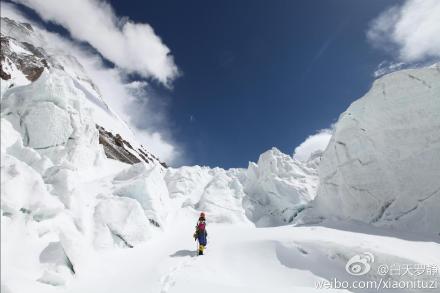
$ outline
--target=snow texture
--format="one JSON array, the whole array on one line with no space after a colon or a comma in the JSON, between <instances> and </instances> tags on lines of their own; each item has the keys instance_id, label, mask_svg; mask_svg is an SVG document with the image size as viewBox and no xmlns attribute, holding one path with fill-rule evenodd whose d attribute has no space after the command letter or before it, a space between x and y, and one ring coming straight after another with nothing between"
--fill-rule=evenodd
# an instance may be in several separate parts
<instances>
[{"instance_id":1,"label":"snow texture","mask_svg":"<svg viewBox=\"0 0 440 293\"><path fill-rule=\"evenodd\" d=\"M377 225L389 226L405 230L422 231L439 235L440 231L440 73L438 65L427 68L400 71L385 76L375 81L370 91L363 97L352 104L341 116L336 125L334 134L320 164L319 173L321 183L315 205L318 213L323 216L336 216L340 218L347 218Z\"/></svg>"},{"instance_id":2,"label":"snow texture","mask_svg":"<svg viewBox=\"0 0 440 293\"><path fill-rule=\"evenodd\" d=\"M274 148L259 156L258 164L250 163L245 177L244 190L247 195L245 203L247 216L259 226L276 226L290 223L299 212L303 210L307 203L315 197L318 181L316 169L306 163L298 161Z\"/></svg>"}]
</instances>

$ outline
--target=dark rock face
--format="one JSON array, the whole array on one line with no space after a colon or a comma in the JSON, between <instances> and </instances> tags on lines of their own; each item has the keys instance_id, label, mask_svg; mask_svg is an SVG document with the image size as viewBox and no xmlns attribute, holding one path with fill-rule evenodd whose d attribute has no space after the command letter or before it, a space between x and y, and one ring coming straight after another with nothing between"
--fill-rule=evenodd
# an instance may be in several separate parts
<instances>
[{"instance_id":1,"label":"dark rock face","mask_svg":"<svg viewBox=\"0 0 440 293\"><path fill-rule=\"evenodd\" d=\"M8 65L14 64L26 77L29 81L34 81L40 77L45 68L50 68L47 61L43 50L35 47L31 44L24 42L20 42L10 37L2 35L1 33L0 38L1 45L0 60L2 64L0 71L0 77L5 80L12 78L9 74L5 72L3 66L4 62L8 62ZM30 53L22 53L16 52L11 49L11 45L12 41L16 47L17 46Z\"/></svg>"},{"instance_id":2,"label":"dark rock face","mask_svg":"<svg viewBox=\"0 0 440 293\"><path fill-rule=\"evenodd\" d=\"M4 80L9 80L11 77L11 75L6 73L7 72L4 72L2 67L0 67L0 78ZM3 61L2 59L1 61Z\"/></svg>"},{"instance_id":3,"label":"dark rock face","mask_svg":"<svg viewBox=\"0 0 440 293\"><path fill-rule=\"evenodd\" d=\"M109 158L130 164L133 164L141 162L141 160L147 163L160 163L163 167L167 168L167 165L159 160L159 159L144 149L138 148L136 151L129 142L125 140L118 134L115 135L101 126L97 125L97 128L99 132L99 143L103 146L106 156Z\"/></svg>"}]
</instances>

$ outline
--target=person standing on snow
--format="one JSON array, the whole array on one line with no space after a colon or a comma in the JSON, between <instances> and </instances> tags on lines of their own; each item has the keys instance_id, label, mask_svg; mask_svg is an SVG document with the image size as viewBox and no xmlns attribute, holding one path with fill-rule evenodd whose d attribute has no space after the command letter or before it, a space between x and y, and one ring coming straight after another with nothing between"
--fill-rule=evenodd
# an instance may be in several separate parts
<instances>
[{"instance_id":1,"label":"person standing on snow","mask_svg":"<svg viewBox=\"0 0 440 293\"><path fill-rule=\"evenodd\" d=\"M196 227L196 231L193 236L194 236L195 240L198 240L199 244L198 253L198 255L203 255L203 253L204 249L207 244L207 235L206 226L205 215L202 211L198 220Z\"/></svg>"}]
</instances>

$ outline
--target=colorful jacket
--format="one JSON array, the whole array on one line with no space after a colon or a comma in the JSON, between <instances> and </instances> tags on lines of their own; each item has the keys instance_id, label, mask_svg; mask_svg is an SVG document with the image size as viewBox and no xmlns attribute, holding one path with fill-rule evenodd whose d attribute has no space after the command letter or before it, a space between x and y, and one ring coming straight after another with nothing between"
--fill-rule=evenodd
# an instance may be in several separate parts
<instances>
[{"instance_id":1,"label":"colorful jacket","mask_svg":"<svg viewBox=\"0 0 440 293\"><path fill-rule=\"evenodd\" d=\"M199 220L196 227L196 231L194 235L194 236L199 242L199 244L204 245L208 244L207 243L207 236L208 234L206 230L206 224L204 220Z\"/></svg>"}]
</instances>

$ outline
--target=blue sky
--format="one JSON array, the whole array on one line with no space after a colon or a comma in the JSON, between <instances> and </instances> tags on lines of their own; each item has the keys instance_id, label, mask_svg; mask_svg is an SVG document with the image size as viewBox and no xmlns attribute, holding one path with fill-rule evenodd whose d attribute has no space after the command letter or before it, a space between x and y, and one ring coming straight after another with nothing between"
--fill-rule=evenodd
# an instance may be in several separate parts
<instances>
[{"instance_id":1,"label":"blue sky","mask_svg":"<svg viewBox=\"0 0 440 293\"><path fill-rule=\"evenodd\" d=\"M367 41L366 32L370 21L396 1L309 1L241 1L228 0L224 1L112 1L112 5L120 15L128 15L136 21L146 21L152 25L156 32L171 49L176 63L184 74L174 82L174 89L166 94L170 96L169 114L176 139L184 144L192 163L226 167L241 167L258 158L259 154L274 146L289 154L309 135L332 124L350 103L364 94L373 80L373 74L379 63L387 57L385 52L373 49Z\"/></svg>"},{"instance_id":2,"label":"blue sky","mask_svg":"<svg viewBox=\"0 0 440 293\"><path fill-rule=\"evenodd\" d=\"M246 167L249 161L256 161L261 153L274 146L289 154L309 136L332 125L349 104L366 93L380 64L385 68L398 62L418 62L440 57L440 42L438 37L440 4L434 0L419 1L415 0L284 0L266 1L262 0L242 1L231 0L213 1L190 0L136 1L132 0L118 1L80 0L62 3L56 0L15 0L28 17L86 50L102 58L103 67L108 71L116 70L121 77L115 80L123 87L133 88L135 80L137 94L114 96L113 79L104 84L104 98L116 105L131 104L122 110L124 117L147 146L172 165L193 164L226 167Z\"/></svg>"}]
</instances>

